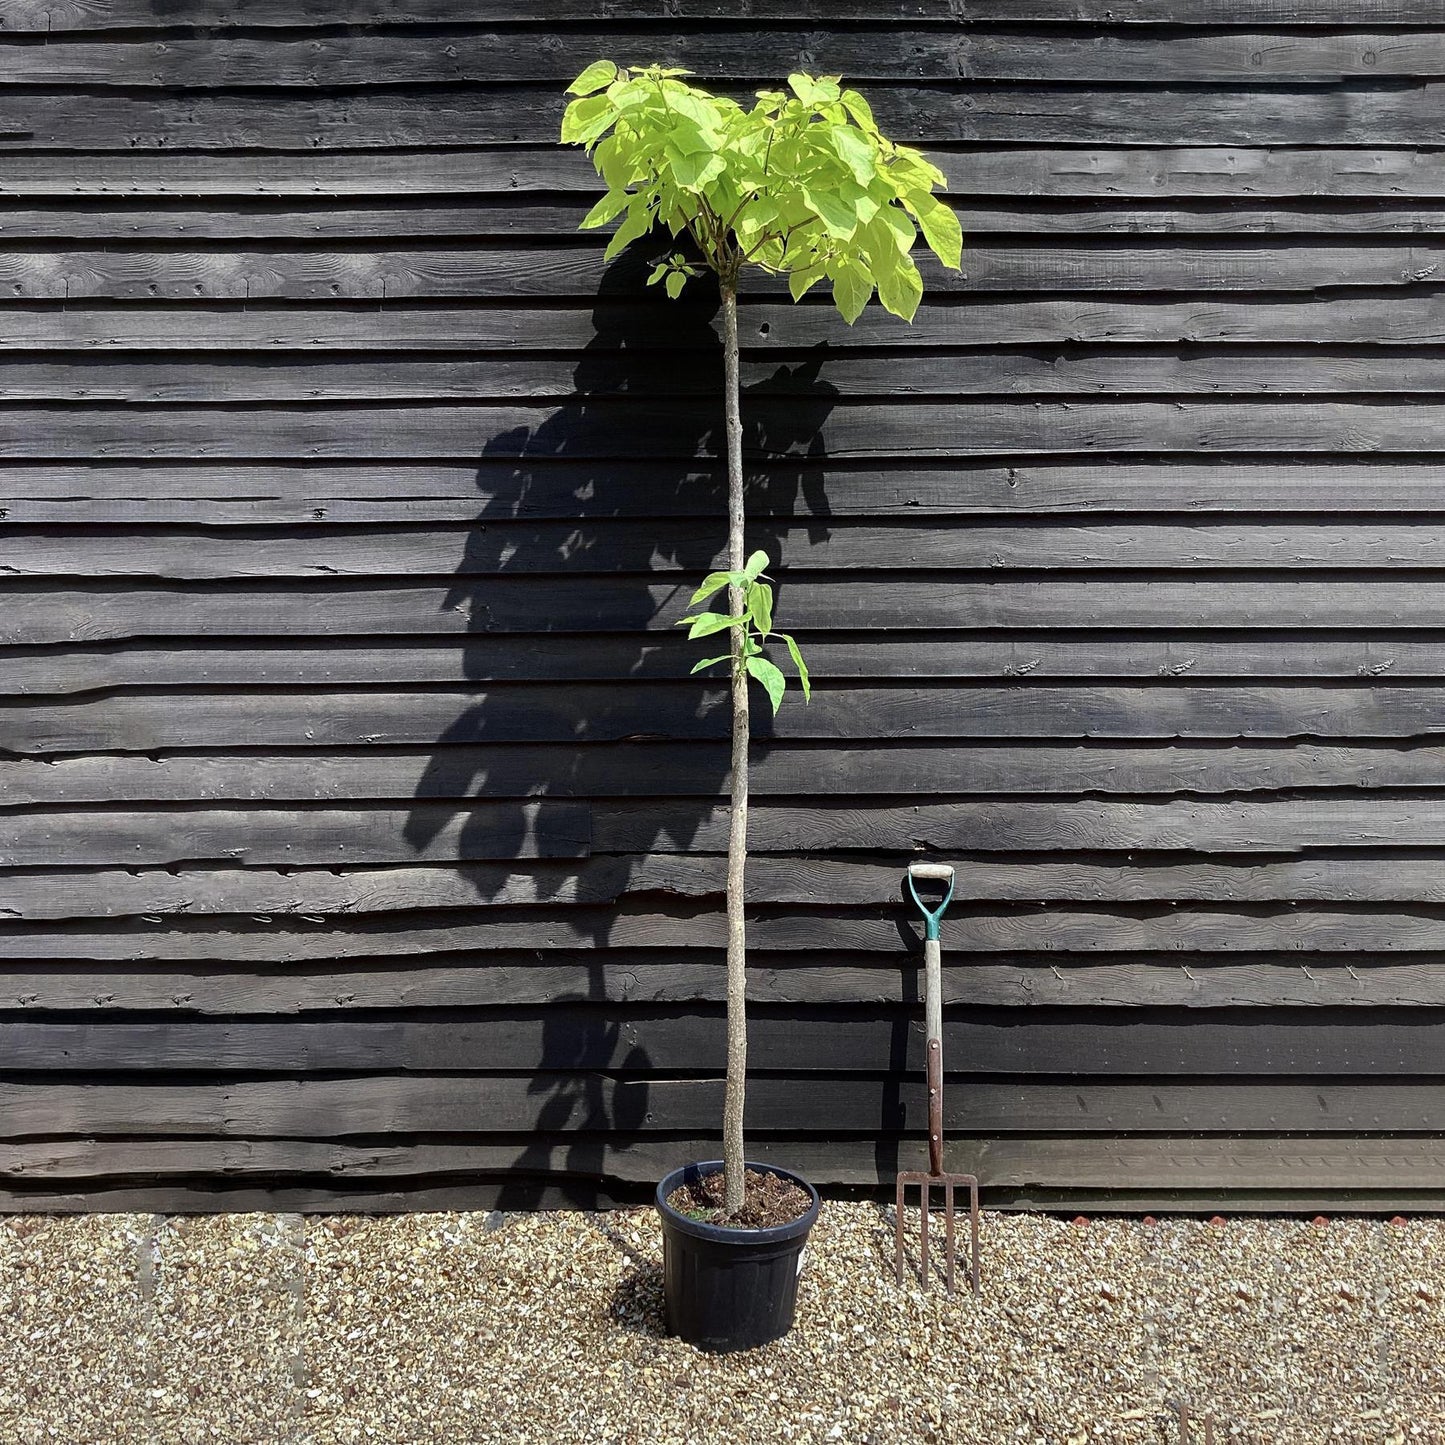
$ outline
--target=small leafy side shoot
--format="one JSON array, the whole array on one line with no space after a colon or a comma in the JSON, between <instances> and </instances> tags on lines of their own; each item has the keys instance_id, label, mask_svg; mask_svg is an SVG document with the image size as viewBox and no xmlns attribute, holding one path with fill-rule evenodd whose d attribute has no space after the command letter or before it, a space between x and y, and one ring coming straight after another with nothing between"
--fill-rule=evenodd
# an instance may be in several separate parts
<instances>
[{"instance_id":1,"label":"small leafy side shoot","mask_svg":"<svg viewBox=\"0 0 1445 1445\"><path fill-rule=\"evenodd\" d=\"M773 589L764 578L769 559L761 550L746 554L737 310L738 278L746 265L786 277L794 301L825 280L838 310L851 326L875 295L885 310L911 321L922 298L922 281L911 254L918 232L945 267L960 268L962 237L954 212L933 193L946 179L918 150L892 143L880 132L866 99L834 77L788 76L788 89L759 91L751 109L685 83L686 71L656 66L624 68L604 58L589 65L569 88L560 140L585 146L607 189L580 224L584 230L617 224L604 253L608 260L661 225L675 238L688 237L700 261L677 250L656 265L648 279L675 300L703 268L715 272L722 304L728 500L728 570L712 573L692 597L694 607L726 589L727 610L697 612L685 619L693 639L728 632L729 652L700 662L693 670L729 663L732 703L732 781L727 884L728 938L728 1070L724 1109L725 1213L732 1216L742 1205L744 1170L742 1125L746 1053L744 877L747 844L749 681L761 684L775 713L785 692L785 674L763 651L771 638L785 645L807 700L810 677L795 639L773 629Z\"/></svg>"},{"instance_id":2,"label":"small leafy side shoot","mask_svg":"<svg viewBox=\"0 0 1445 1445\"><path fill-rule=\"evenodd\" d=\"M744 601L742 614L732 615L708 611L682 618L679 625L690 625L689 639L697 639L731 628L743 629L742 654L746 672L764 687L776 715L786 687L785 674L764 656L762 644L772 637L784 643L796 667L805 700L811 700L810 676L796 640L789 634L775 631L772 625L773 589L762 577L769 561L766 552L754 551L741 572L715 572L707 576L691 598L691 606L704 602L726 587L742 590ZM698 661L691 672L731 660L731 653Z\"/></svg>"}]
</instances>

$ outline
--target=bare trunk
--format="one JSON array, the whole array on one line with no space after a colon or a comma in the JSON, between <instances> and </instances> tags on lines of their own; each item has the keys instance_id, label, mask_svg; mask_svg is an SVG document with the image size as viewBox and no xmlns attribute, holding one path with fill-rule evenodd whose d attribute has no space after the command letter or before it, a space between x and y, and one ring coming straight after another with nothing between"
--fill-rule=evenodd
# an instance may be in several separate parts
<instances>
[{"instance_id":1,"label":"bare trunk","mask_svg":"<svg viewBox=\"0 0 1445 1445\"><path fill-rule=\"evenodd\" d=\"M749 732L748 680L743 657L744 628L736 625L730 630L732 695L731 807L727 874L727 1073L724 1112L725 1209L729 1216L741 1208L744 1194L744 1155L743 1124L746 1076L746 942L744 900L747 835ZM728 471L729 569L740 570L744 567L744 510L736 286L724 280L721 290L724 321L726 450ZM738 616L744 609L742 589L731 587L729 594L730 613Z\"/></svg>"}]
</instances>

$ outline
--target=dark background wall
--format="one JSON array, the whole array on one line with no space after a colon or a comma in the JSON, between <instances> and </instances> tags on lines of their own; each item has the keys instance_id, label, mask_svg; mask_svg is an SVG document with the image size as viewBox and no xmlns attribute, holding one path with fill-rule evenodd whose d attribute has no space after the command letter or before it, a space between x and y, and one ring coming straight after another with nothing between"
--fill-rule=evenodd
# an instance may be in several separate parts
<instances>
[{"instance_id":1,"label":"dark background wall","mask_svg":"<svg viewBox=\"0 0 1445 1445\"><path fill-rule=\"evenodd\" d=\"M816 699L758 727L754 829L752 1148L833 1186L877 1184L923 1157L917 942L898 888L910 856L955 861L962 899L946 929L952 1164L978 1167L994 1204L1434 1205L1445 1187L1439 1076L1445 1056L1445 715L1439 397L1445 386L1445 41L1435 0L827 0L496 0L7 0L0 33L0 1206L149 1208L589 1202L627 1196L674 1162L712 1152L720 1106L725 700L671 625L722 537L716 295L700 284L675 308L642 289L643 254L603 267L600 239L574 234L594 187L584 158L554 145L563 85L593 57L679 62L737 95L801 65L858 83L893 136L923 144L948 173L967 239L962 279L924 264L928 299L911 329L879 312L847 330L827 305L754 283L743 315L754 542L781 554L780 616L803 635L819 679Z\"/></svg>"}]
</instances>

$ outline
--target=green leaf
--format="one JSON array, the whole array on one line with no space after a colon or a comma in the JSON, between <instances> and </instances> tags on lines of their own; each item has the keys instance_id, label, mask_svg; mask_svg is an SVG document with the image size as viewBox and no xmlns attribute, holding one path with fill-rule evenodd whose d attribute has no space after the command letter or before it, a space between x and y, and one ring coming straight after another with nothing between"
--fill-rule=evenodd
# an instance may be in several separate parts
<instances>
[{"instance_id":1,"label":"green leaf","mask_svg":"<svg viewBox=\"0 0 1445 1445\"><path fill-rule=\"evenodd\" d=\"M799 675L799 679L805 702L810 701L811 696L810 675L798 645L793 637L788 634L774 634L782 639L786 645Z\"/></svg>"},{"instance_id":2,"label":"green leaf","mask_svg":"<svg viewBox=\"0 0 1445 1445\"><path fill-rule=\"evenodd\" d=\"M681 619L679 625L683 622L690 623L689 640L711 635L748 620L743 616L732 616L710 612L706 612L690 618Z\"/></svg>"},{"instance_id":3,"label":"green leaf","mask_svg":"<svg viewBox=\"0 0 1445 1445\"><path fill-rule=\"evenodd\" d=\"M877 125L871 108L862 95L852 89L841 91L841 102L856 124L871 135L878 135Z\"/></svg>"},{"instance_id":4,"label":"green leaf","mask_svg":"<svg viewBox=\"0 0 1445 1445\"><path fill-rule=\"evenodd\" d=\"M722 158L710 152L701 152L693 154L680 155L673 159L671 166L672 174L678 185L686 190L697 191L719 177L726 168Z\"/></svg>"},{"instance_id":5,"label":"green leaf","mask_svg":"<svg viewBox=\"0 0 1445 1445\"><path fill-rule=\"evenodd\" d=\"M655 216L645 196L639 196L630 207L622 224L613 235L604 251L604 260L612 260L631 242L645 235L651 230Z\"/></svg>"},{"instance_id":6,"label":"green leaf","mask_svg":"<svg viewBox=\"0 0 1445 1445\"><path fill-rule=\"evenodd\" d=\"M763 574L769 564L769 558L767 553L761 550L756 550L750 554L745 563L741 576L744 580L743 585L750 584ZM729 574L735 576L740 574Z\"/></svg>"},{"instance_id":7,"label":"green leaf","mask_svg":"<svg viewBox=\"0 0 1445 1445\"><path fill-rule=\"evenodd\" d=\"M904 199L918 220L927 245L947 268L961 270L962 231L956 215L951 208L930 194L912 192Z\"/></svg>"},{"instance_id":8,"label":"green leaf","mask_svg":"<svg viewBox=\"0 0 1445 1445\"><path fill-rule=\"evenodd\" d=\"M690 671L690 675L694 675L703 669L719 663L731 661L731 653L702 660L695 664Z\"/></svg>"},{"instance_id":9,"label":"green leaf","mask_svg":"<svg viewBox=\"0 0 1445 1445\"><path fill-rule=\"evenodd\" d=\"M897 268L886 272L880 271L878 278L879 300L886 310L910 322L917 310L922 294L922 284L916 267L906 257Z\"/></svg>"},{"instance_id":10,"label":"green leaf","mask_svg":"<svg viewBox=\"0 0 1445 1445\"><path fill-rule=\"evenodd\" d=\"M763 685L771 702L774 715L778 711L786 686L785 676L776 666L765 658L755 656L746 659L746 667L749 674Z\"/></svg>"},{"instance_id":11,"label":"green leaf","mask_svg":"<svg viewBox=\"0 0 1445 1445\"><path fill-rule=\"evenodd\" d=\"M838 157L851 171L856 181L865 187L874 179L876 172L873 147L857 130L841 125L829 126L829 133Z\"/></svg>"},{"instance_id":12,"label":"green leaf","mask_svg":"<svg viewBox=\"0 0 1445 1445\"><path fill-rule=\"evenodd\" d=\"M837 239L845 240L851 238L857 226L857 213L835 193L825 189L804 185L800 188L803 197L830 235Z\"/></svg>"},{"instance_id":13,"label":"green leaf","mask_svg":"<svg viewBox=\"0 0 1445 1445\"><path fill-rule=\"evenodd\" d=\"M765 635L772 631L773 589L767 583L755 582L748 589L746 601L748 611L757 630Z\"/></svg>"},{"instance_id":14,"label":"green leaf","mask_svg":"<svg viewBox=\"0 0 1445 1445\"><path fill-rule=\"evenodd\" d=\"M812 265L789 273L789 288L790 294L795 302L801 299L805 293L826 276L822 265Z\"/></svg>"},{"instance_id":15,"label":"green leaf","mask_svg":"<svg viewBox=\"0 0 1445 1445\"><path fill-rule=\"evenodd\" d=\"M563 143L589 143L605 130L617 112L609 98L605 94L591 96L571 102L566 108L563 115L560 138Z\"/></svg>"},{"instance_id":16,"label":"green leaf","mask_svg":"<svg viewBox=\"0 0 1445 1445\"><path fill-rule=\"evenodd\" d=\"M674 300L679 297L688 279L686 275L675 270L668 274L664 284L667 295Z\"/></svg>"},{"instance_id":17,"label":"green leaf","mask_svg":"<svg viewBox=\"0 0 1445 1445\"><path fill-rule=\"evenodd\" d=\"M669 267L664 263L656 266L649 276L645 284L650 285L655 285L669 274Z\"/></svg>"},{"instance_id":18,"label":"green leaf","mask_svg":"<svg viewBox=\"0 0 1445 1445\"><path fill-rule=\"evenodd\" d=\"M619 190L609 190L588 212L579 225L579 229L593 229L606 224L627 208L633 199L632 195Z\"/></svg>"},{"instance_id":19,"label":"green leaf","mask_svg":"<svg viewBox=\"0 0 1445 1445\"><path fill-rule=\"evenodd\" d=\"M752 579L741 573L718 571L707 575L693 595L689 605L695 605L706 600L724 587L735 582L740 586L746 586Z\"/></svg>"},{"instance_id":20,"label":"green leaf","mask_svg":"<svg viewBox=\"0 0 1445 1445\"><path fill-rule=\"evenodd\" d=\"M618 69L615 63L609 60L602 59L594 62L585 69L567 89L566 93L581 96L589 95L610 85L617 77Z\"/></svg>"},{"instance_id":21,"label":"green leaf","mask_svg":"<svg viewBox=\"0 0 1445 1445\"><path fill-rule=\"evenodd\" d=\"M850 325L854 323L865 308L873 293L873 279L865 267L855 262L845 262L834 275L832 288L834 300L843 319Z\"/></svg>"},{"instance_id":22,"label":"green leaf","mask_svg":"<svg viewBox=\"0 0 1445 1445\"><path fill-rule=\"evenodd\" d=\"M880 210L878 219L886 226L899 253L906 256L913 246L917 233L913 224L908 215L897 204L891 204Z\"/></svg>"}]
</instances>

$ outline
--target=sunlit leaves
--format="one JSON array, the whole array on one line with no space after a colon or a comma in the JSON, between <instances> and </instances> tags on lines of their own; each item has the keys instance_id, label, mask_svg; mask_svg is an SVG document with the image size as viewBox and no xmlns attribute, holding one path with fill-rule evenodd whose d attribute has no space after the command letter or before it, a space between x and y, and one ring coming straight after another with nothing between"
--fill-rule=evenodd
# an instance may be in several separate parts
<instances>
[{"instance_id":1,"label":"sunlit leaves","mask_svg":"<svg viewBox=\"0 0 1445 1445\"><path fill-rule=\"evenodd\" d=\"M568 88L566 93L579 96L587 96L611 84L617 76L617 66L611 60L599 60L588 66Z\"/></svg>"},{"instance_id":2,"label":"sunlit leaves","mask_svg":"<svg viewBox=\"0 0 1445 1445\"><path fill-rule=\"evenodd\" d=\"M574 82L562 126L563 140L586 145L609 191L581 223L590 230L622 219L605 253L609 259L657 224L691 239L705 265L733 284L744 265L786 275L795 301L826 278L843 319L853 323L875 294L885 309L911 320L923 289L911 252L921 229L925 244L947 267L960 268L962 234L955 214L933 192L944 184L943 174L916 149L894 144L881 134L868 101L832 76L789 75L787 89L760 90L751 109L687 84L681 71L660 67L624 68L599 60ZM673 298L681 294L689 272L671 265L651 278Z\"/></svg>"},{"instance_id":3,"label":"sunlit leaves","mask_svg":"<svg viewBox=\"0 0 1445 1445\"><path fill-rule=\"evenodd\" d=\"M798 672L805 701L811 698L811 679L795 638L773 630L774 588L762 579L770 560L765 552L757 549L748 557L744 569L709 573L690 599L695 607L727 587L736 586L745 594L742 613L730 614L708 611L683 617L678 624L689 626L689 639L713 635L728 629L738 629L737 661L749 675L763 685L775 714L784 694L787 679L779 668L765 656L763 645L773 638L784 644ZM734 661L732 653L702 660L690 670L695 673L717 664Z\"/></svg>"}]
</instances>

